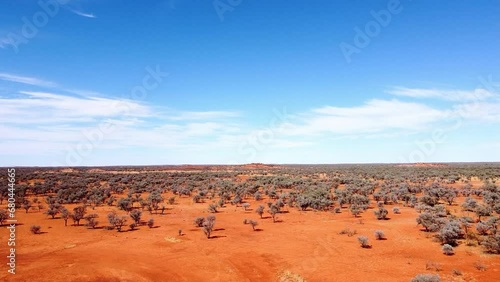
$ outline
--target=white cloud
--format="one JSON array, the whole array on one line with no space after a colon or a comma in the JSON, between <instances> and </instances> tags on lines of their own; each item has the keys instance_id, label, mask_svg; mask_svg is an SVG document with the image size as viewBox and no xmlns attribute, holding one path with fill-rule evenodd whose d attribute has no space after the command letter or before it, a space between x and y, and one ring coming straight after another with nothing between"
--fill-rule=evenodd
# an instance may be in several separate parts
<instances>
[{"instance_id":1,"label":"white cloud","mask_svg":"<svg viewBox=\"0 0 500 282\"><path fill-rule=\"evenodd\" d=\"M402 96L416 98L433 98L451 101L477 101L484 100L490 98L494 96L494 94L485 89L479 88L470 91L464 90L451 90L435 89L413 88L399 87L395 87L387 91L387 93L398 96Z\"/></svg>"},{"instance_id":2,"label":"white cloud","mask_svg":"<svg viewBox=\"0 0 500 282\"><path fill-rule=\"evenodd\" d=\"M350 134L368 134L397 131L419 130L424 129L428 126L449 116L451 112L434 109L423 104L403 102L396 100L379 100L375 99L369 101L362 106L350 107L337 107L327 106L315 109L303 114L296 120L289 124L287 124L281 132L290 135L302 135L337 134L341 135Z\"/></svg>"},{"instance_id":3,"label":"white cloud","mask_svg":"<svg viewBox=\"0 0 500 282\"><path fill-rule=\"evenodd\" d=\"M53 82L44 80L38 78L25 76L21 76L7 73L0 73L0 80L15 82L30 85L44 87L48 87L52 88L53 87L57 87L57 84Z\"/></svg>"},{"instance_id":4,"label":"white cloud","mask_svg":"<svg viewBox=\"0 0 500 282\"><path fill-rule=\"evenodd\" d=\"M479 102L477 103L468 103L456 105L453 107L454 111L459 118L468 119L491 122L500 122L500 103L493 103Z\"/></svg>"},{"instance_id":5,"label":"white cloud","mask_svg":"<svg viewBox=\"0 0 500 282\"><path fill-rule=\"evenodd\" d=\"M213 119L226 118L239 116L239 112L225 111L200 111L196 112L192 111L185 111L173 115L169 117L168 118L172 120L202 120Z\"/></svg>"},{"instance_id":6,"label":"white cloud","mask_svg":"<svg viewBox=\"0 0 500 282\"><path fill-rule=\"evenodd\" d=\"M86 122L105 117L144 117L152 114L152 110L148 107L139 103L130 100L89 97L76 97L46 92L20 91L24 96L13 98L0 98L0 102L2 105L2 112L0 112L0 119L5 123L31 124L71 122Z\"/></svg>"}]
</instances>

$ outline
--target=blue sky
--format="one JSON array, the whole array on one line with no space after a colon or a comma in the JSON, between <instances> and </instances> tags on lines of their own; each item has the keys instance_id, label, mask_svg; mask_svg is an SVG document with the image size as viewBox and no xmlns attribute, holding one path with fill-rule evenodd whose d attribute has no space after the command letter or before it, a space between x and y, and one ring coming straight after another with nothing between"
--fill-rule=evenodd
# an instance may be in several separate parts
<instances>
[{"instance_id":1,"label":"blue sky","mask_svg":"<svg viewBox=\"0 0 500 282\"><path fill-rule=\"evenodd\" d=\"M277 163L358 163L500 161L500 3L496 1L251 1L247 0L185 1L178 0L156 1L88 1L62 0L22 1L0 1L0 166L188 164L234 164L254 162Z\"/></svg>"}]
</instances>

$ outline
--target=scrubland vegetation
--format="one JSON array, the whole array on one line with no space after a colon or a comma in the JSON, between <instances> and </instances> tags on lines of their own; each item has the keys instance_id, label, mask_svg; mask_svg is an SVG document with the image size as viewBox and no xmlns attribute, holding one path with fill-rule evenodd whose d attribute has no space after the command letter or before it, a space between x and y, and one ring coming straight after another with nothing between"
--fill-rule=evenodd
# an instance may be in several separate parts
<instances>
[{"instance_id":1,"label":"scrubland vegetation","mask_svg":"<svg viewBox=\"0 0 500 282\"><path fill-rule=\"evenodd\" d=\"M151 228L163 228L166 233L178 232L178 236L203 236L204 240L215 241L220 238L217 233L231 226L221 226L217 218L232 210L241 212L241 222L250 226L245 229L260 236L266 236L266 228L258 229L264 224L288 224L287 215L291 210L301 213L321 213L334 217L344 213L360 224L370 218L389 226L395 217L401 216L403 209L415 209L415 234L423 234L445 258L452 257L466 246L472 247L482 254L498 258L500 251L500 233L498 227L500 220L500 164L486 164L453 164L429 166L373 165L271 166L219 166L188 168L166 167L123 167L62 169L46 168L21 168L17 170L16 201L17 208L28 215L42 212L47 218L30 228L33 237L50 236L51 232L46 226L58 224L67 228L80 228L86 232L103 232L118 231L117 236L124 236L132 230L137 237ZM361 246L365 256L392 238L379 228L355 237L356 230L337 225L335 234L347 234L351 244ZM191 205L202 207L198 216L194 216L185 226L157 226L154 218L162 216L188 198ZM5 202L7 192L4 184L0 193L0 225L6 220ZM414 273L413 281L441 281L437 274ZM98 217L102 210L106 211L105 216ZM336 223L325 223L325 227ZM225 236L230 241L231 234Z\"/></svg>"}]
</instances>

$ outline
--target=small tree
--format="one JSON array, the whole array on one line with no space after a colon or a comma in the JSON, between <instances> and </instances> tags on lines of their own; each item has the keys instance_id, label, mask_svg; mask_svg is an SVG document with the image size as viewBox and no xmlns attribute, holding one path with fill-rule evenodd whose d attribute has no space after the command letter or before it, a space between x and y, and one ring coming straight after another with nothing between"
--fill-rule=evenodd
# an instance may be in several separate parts
<instances>
[{"instance_id":1,"label":"small tree","mask_svg":"<svg viewBox=\"0 0 500 282\"><path fill-rule=\"evenodd\" d=\"M50 216L51 216L52 219L54 219L56 215L60 212L60 205L58 204L51 204L45 213L46 214Z\"/></svg>"},{"instance_id":2,"label":"small tree","mask_svg":"<svg viewBox=\"0 0 500 282\"><path fill-rule=\"evenodd\" d=\"M212 213L216 213L218 212L217 209L217 205L213 203L211 203L210 205L209 203L208 210L208 211Z\"/></svg>"},{"instance_id":3,"label":"small tree","mask_svg":"<svg viewBox=\"0 0 500 282\"><path fill-rule=\"evenodd\" d=\"M394 214L400 214L401 212L400 213L400 208L398 207L393 207L393 209L392 209Z\"/></svg>"},{"instance_id":4,"label":"small tree","mask_svg":"<svg viewBox=\"0 0 500 282\"><path fill-rule=\"evenodd\" d=\"M98 216L97 214L90 214L85 217L86 222L85 226L89 227L90 228L95 229L98 224L98 221L95 219L99 217Z\"/></svg>"},{"instance_id":5,"label":"small tree","mask_svg":"<svg viewBox=\"0 0 500 282\"><path fill-rule=\"evenodd\" d=\"M210 236L213 230L213 228L215 224L215 216L209 216L204 220L203 225L203 230L208 239Z\"/></svg>"},{"instance_id":6,"label":"small tree","mask_svg":"<svg viewBox=\"0 0 500 282\"><path fill-rule=\"evenodd\" d=\"M490 216L492 212L492 209L488 206L482 205L478 205L475 210L476 215L478 216L478 220L481 221L481 217L486 216Z\"/></svg>"},{"instance_id":7,"label":"small tree","mask_svg":"<svg viewBox=\"0 0 500 282\"><path fill-rule=\"evenodd\" d=\"M445 255L452 255L454 254L454 250L452 246L448 244L444 244L442 247L442 250Z\"/></svg>"},{"instance_id":8,"label":"small tree","mask_svg":"<svg viewBox=\"0 0 500 282\"><path fill-rule=\"evenodd\" d=\"M259 216L261 217L262 220L262 216L264 212L265 207L263 205L259 205L256 209L256 213L260 215Z\"/></svg>"},{"instance_id":9,"label":"small tree","mask_svg":"<svg viewBox=\"0 0 500 282\"><path fill-rule=\"evenodd\" d=\"M368 248L370 247L369 243L368 238L367 236L358 236L358 241L360 244L362 248Z\"/></svg>"},{"instance_id":10,"label":"small tree","mask_svg":"<svg viewBox=\"0 0 500 282\"><path fill-rule=\"evenodd\" d=\"M117 206L118 208L127 212L129 212L131 211L133 206L132 199L130 198L120 198L117 202Z\"/></svg>"},{"instance_id":11,"label":"small tree","mask_svg":"<svg viewBox=\"0 0 500 282\"><path fill-rule=\"evenodd\" d=\"M40 234L41 232L41 226L37 225L32 225L30 228L31 233L36 234Z\"/></svg>"},{"instance_id":12,"label":"small tree","mask_svg":"<svg viewBox=\"0 0 500 282\"><path fill-rule=\"evenodd\" d=\"M268 211L268 212L271 216L273 220L273 222L276 222L276 215L279 211L279 208L277 206L273 205L271 205L271 206Z\"/></svg>"},{"instance_id":13,"label":"small tree","mask_svg":"<svg viewBox=\"0 0 500 282\"><path fill-rule=\"evenodd\" d=\"M66 227L67 226L67 222L70 217L70 212L64 207L62 207L61 210L61 217L64 221Z\"/></svg>"},{"instance_id":14,"label":"small tree","mask_svg":"<svg viewBox=\"0 0 500 282\"><path fill-rule=\"evenodd\" d=\"M205 218L203 217L199 217L195 218L194 222L195 226L199 227L203 227L203 222L204 224Z\"/></svg>"},{"instance_id":15,"label":"small tree","mask_svg":"<svg viewBox=\"0 0 500 282\"><path fill-rule=\"evenodd\" d=\"M29 200L25 199L22 204L22 208L25 209L25 210L27 214L29 210L32 206L32 204Z\"/></svg>"},{"instance_id":16,"label":"small tree","mask_svg":"<svg viewBox=\"0 0 500 282\"><path fill-rule=\"evenodd\" d=\"M456 245L456 240L462 237L463 237L464 233L460 226L460 225L457 221L453 220L447 222L439 231L437 236L440 238L442 243L445 244Z\"/></svg>"},{"instance_id":17,"label":"small tree","mask_svg":"<svg viewBox=\"0 0 500 282\"><path fill-rule=\"evenodd\" d=\"M175 196L173 196L168 199L168 204L173 205L175 202Z\"/></svg>"},{"instance_id":18,"label":"small tree","mask_svg":"<svg viewBox=\"0 0 500 282\"><path fill-rule=\"evenodd\" d=\"M136 225L140 224L142 212L139 210L134 210L130 212L130 216L134 221L136 224Z\"/></svg>"},{"instance_id":19,"label":"small tree","mask_svg":"<svg viewBox=\"0 0 500 282\"><path fill-rule=\"evenodd\" d=\"M258 222L253 220L249 220L248 222L252 227L254 232L256 230L255 228L258 224Z\"/></svg>"},{"instance_id":20,"label":"small tree","mask_svg":"<svg viewBox=\"0 0 500 282\"><path fill-rule=\"evenodd\" d=\"M378 220L388 219L387 218L388 210L383 207L379 207L378 209L374 211L374 213L376 216Z\"/></svg>"},{"instance_id":21,"label":"small tree","mask_svg":"<svg viewBox=\"0 0 500 282\"><path fill-rule=\"evenodd\" d=\"M375 234L375 238L378 240L382 240L385 239L385 235L383 231L381 230L377 230L373 233Z\"/></svg>"},{"instance_id":22,"label":"small tree","mask_svg":"<svg viewBox=\"0 0 500 282\"><path fill-rule=\"evenodd\" d=\"M250 204L248 203L243 203L242 206L245 210L246 211L250 206Z\"/></svg>"},{"instance_id":23,"label":"small tree","mask_svg":"<svg viewBox=\"0 0 500 282\"><path fill-rule=\"evenodd\" d=\"M129 229L133 231L134 229L135 231L136 225L137 227L136 223L132 223L128 226L131 228Z\"/></svg>"},{"instance_id":24,"label":"small tree","mask_svg":"<svg viewBox=\"0 0 500 282\"><path fill-rule=\"evenodd\" d=\"M483 248L484 247L486 252L491 253L500 254L500 234L489 235L484 241L482 241Z\"/></svg>"},{"instance_id":25,"label":"small tree","mask_svg":"<svg viewBox=\"0 0 500 282\"><path fill-rule=\"evenodd\" d=\"M147 225L149 228L153 228L154 226L154 219L152 218L147 221Z\"/></svg>"},{"instance_id":26,"label":"small tree","mask_svg":"<svg viewBox=\"0 0 500 282\"><path fill-rule=\"evenodd\" d=\"M7 218L8 220L9 214L6 210L5 210L0 210L0 226L4 224L3 223Z\"/></svg>"},{"instance_id":27,"label":"small tree","mask_svg":"<svg viewBox=\"0 0 500 282\"><path fill-rule=\"evenodd\" d=\"M354 215L355 217L359 217L358 216L362 211L362 210L358 205L352 204L351 204L349 208L350 212L351 210L352 215Z\"/></svg>"},{"instance_id":28,"label":"small tree","mask_svg":"<svg viewBox=\"0 0 500 282\"><path fill-rule=\"evenodd\" d=\"M107 217L108 217L108 221L113 227L117 229L118 232L121 232L121 229L125 224L126 226L127 218L126 216L118 216L116 213L116 211L112 211L114 212L109 213Z\"/></svg>"},{"instance_id":29,"label":"small tree","mask_svg":"<svg viewBox=\"0 0 500 282\"><path fill-rule=\"evenodd\" d=\"M80 220L83 219L86 213L86 207L84 206L78 206L73 209L73 212L70 216L76 225L79 226Z\"/></svg>"}]
</instances>

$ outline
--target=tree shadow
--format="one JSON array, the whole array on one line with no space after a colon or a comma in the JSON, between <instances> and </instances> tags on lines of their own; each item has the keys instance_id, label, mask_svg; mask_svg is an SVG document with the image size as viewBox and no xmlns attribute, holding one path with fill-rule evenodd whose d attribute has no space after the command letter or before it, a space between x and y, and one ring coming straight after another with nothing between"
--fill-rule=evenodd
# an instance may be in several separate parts
<instances>
[{"instance_id":1,"label":"tree shadow","mask_svg":"<svg viewBox=\"0 0 500 282\"><path fill-rule=\"evenodd\" d=\"M210 236L209 240L210 239L214 239L228 237L224 235L216 235L214 236Z\"/></svg>"},{"instance_id":2,"label":"tree shadow","mask_svg":"<svg viewBox=\"0 0 500 282\"><path fill-rule=\"evenodd\" d=\"M217 228L212 231L223 231L226 229L222 228Z\"/></svg>"},{"instance_id":3,"label":"tree shadow","mask_svg":"<svg viewBox=\"0 0 500 282\"><path fill-rule=\"evenodd\" d=\"M258 232L260 232L264 230L260 228L257 228L253 231Z\"/></svg>"}]
</instances>

